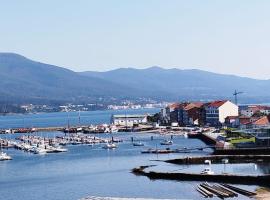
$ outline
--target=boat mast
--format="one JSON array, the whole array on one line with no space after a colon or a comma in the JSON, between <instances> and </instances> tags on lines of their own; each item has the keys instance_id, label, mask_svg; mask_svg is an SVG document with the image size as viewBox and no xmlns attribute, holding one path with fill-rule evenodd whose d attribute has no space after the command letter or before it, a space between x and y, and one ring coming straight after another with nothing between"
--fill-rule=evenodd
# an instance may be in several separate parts
<instances>
[{"instance_id":1,"label":"boat mast","mask_svg":"<svg viewBox=\"0 0 270 200\"><path fill-rule=\"evenodd\" d=\"M78 119L79 123L79 127L81 127L81 120L80 111L79 109L79 114Z\"/></svg>"}]
</instances>

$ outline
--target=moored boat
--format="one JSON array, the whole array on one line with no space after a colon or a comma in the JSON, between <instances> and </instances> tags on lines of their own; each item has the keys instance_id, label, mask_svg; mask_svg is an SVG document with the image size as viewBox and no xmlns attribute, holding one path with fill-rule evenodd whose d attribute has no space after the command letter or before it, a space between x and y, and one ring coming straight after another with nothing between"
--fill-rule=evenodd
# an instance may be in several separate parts
<instances>
[{"instance_id":1,"label":"moored boat","mask_svg":"<svg viewBox=\"0 0 270 200\"><path fill-rule=\"evenodd\" d=\"M171 140L165 140L160 143L162 145L172 145L173 143L173 141Z\"/></svg>"},{"instance_id":2,"label":"moored boat","mask_svg":"<svg viewBox=\"0 0 270 200\"><path fill-rule=\"evenodd\" d=\"M144 146L144 143L140 142L135 142L134 141L133 146Z\"/></svg>"},{"instance_id":3,"label":"moored boat","mask_svg":"<svg viewBox=\"0 0 270 200\"><path fill-rule=\"evenodd\" d=\"M113 143L108 143L104 146L102 147L105 149L113 149L117 148L117 145Z\"/></svg>"},{"instance_id":4,"label":"moored boat","mask_svg":"<svg viewBox=\"0 0 270 200\"><path fill-rule=\"evenodd\" d=\"M10 156L3 152L0 152L0 161L9 160L13 159L10 157L12 156Z\"/></svg>"}]
</instances>

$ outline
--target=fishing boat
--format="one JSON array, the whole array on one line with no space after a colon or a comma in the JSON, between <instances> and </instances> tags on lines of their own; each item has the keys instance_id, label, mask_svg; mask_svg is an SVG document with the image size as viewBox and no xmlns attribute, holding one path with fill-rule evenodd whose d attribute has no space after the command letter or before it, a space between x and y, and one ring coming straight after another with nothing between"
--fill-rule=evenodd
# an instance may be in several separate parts
<instances>
[{"instance_id":1,"label":"fishing boat","mask_svg":"<svg viewBox=\"0 0 270 200\"><path fill-rule=\"evenodd\" d=\"M11 160L12 159L10 155L9 157L6 153L3 152L0 152L0 161L9 160Z\"/></svg>"},{"instance_id":2,"label":"fishing boat","mask_svg":"<svg viewBox=\"0 0 270 200\"><path fill-rule=\"evenodd\" d=\"M162 145L172 145L173 143L173 141L171 140L165 140L160 143Z\"/></svg>"}]
</instances>

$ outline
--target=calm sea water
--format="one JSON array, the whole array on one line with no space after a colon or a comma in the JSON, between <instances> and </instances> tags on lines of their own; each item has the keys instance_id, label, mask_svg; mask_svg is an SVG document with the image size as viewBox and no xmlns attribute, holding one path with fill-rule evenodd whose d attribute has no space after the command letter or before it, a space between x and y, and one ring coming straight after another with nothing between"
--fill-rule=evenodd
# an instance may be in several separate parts
<instances>
[{"instance_id":1,"label":"calm sea water","mask_svg":"<svg viewBox=\"0 0 270 200\"><path fill-rule=\"evenodd\" d=\"M48 127L67 126L69 120L70 125L79 125L79 112L58 112L56 113L49 113L18 115L14 115L0 116L0 129L18 128L29 127ZM160 109L155 108L149 109L127 110L117 110L95 111L90 111L80 112L80 121L81 125L98 124L106 123L110 123L111 118L112 114L152 114L156 113L160 111Z\"/></svg>"},{"instance_id":2,"label":"calm sea water","mask_svg":"<svg viewBox=\"0 0 270 200\"><path fill-rule=\"evenodd\" d=\"M68 152L64 153L43 155L36 155L13 149L4 150L13 157L13 160L0 162L0 199L11 200L19 199L36 200L76 200L90 195L95 196L128 197L188 199L203 199L194 189L196 183L190 182L165 181L161 180L152 181L145 177L137 176L131 173L131 169L142 165L155 164L159 165L161 170L165 168L169 171L181 170L182 166L164 164L163 162L151 161L159 159L169 159L187 155L192 156L205 154L209 154L209 151L201 152L197 152L190 154L171 154L165 155L141 154L141 150L151 147L160 147L159 144L165 137L154 134L128 133L118 133L113 136L124 140L116 150L108 150L102 149L102 145L90 146L85 145L79 146L67 146ZM181 136L176 136L174 140L173 148L181 147L202 146L206 145L199 140L195 139L187 139ZM49 125L60 125L49 117L50 115L60 123L64 123L57 114L42 114L29 117L29 122L38 124L45 125L44 116L48 116ZM108 122L111 112L105 111L99 111L96 118L90 113L84 113L88 116L87 120L93 119L92 123ZM130 137L132 137L145 143L145 147L134 147L131 142ZM16 124L16 121L22 116L14 116L14 122L9 115L7 119L1 118L2 122L6 120L11 124ZM37 133L51 137L62 133L56 132L52 133ZM1 135L0 137L13 138L18 135ZM100 137L112 137L108 134L101 134ZM252 186L242 186L245 188L254 189ZM204 166L198 166L202 168L197 170L202 170ZM150 140L152 135L155 140ZM252 165L249 170L253 170ZM241 200L246 198L241 196ZM240 165L237 169L241 169Z\"/></svg>"}]
</instances>

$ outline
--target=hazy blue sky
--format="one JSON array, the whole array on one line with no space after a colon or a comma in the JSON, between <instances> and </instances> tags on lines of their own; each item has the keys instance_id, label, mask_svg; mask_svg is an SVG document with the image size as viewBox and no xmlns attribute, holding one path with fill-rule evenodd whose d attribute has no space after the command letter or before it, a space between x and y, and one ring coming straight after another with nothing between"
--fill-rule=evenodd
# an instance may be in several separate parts
<instances>
[{"instance_id":1,"label":"hazy blue sky","mask_svg":"<svg viewBox=\"0 0 270 200\"><path fill-rule=\"evenodd\" d=\"M98 0L94 1L88 0L3 0L0 5L0 52L15 52L36 60L69 68L76 71L93 70L103 71L120 67L132 67L143 68L156 65L167 68L175 67L183 69L195 68L222 73L226 73L261 78L270 78L270 0L225 0L221 1L193 0Z\"/></svg>"}]
</instances>

